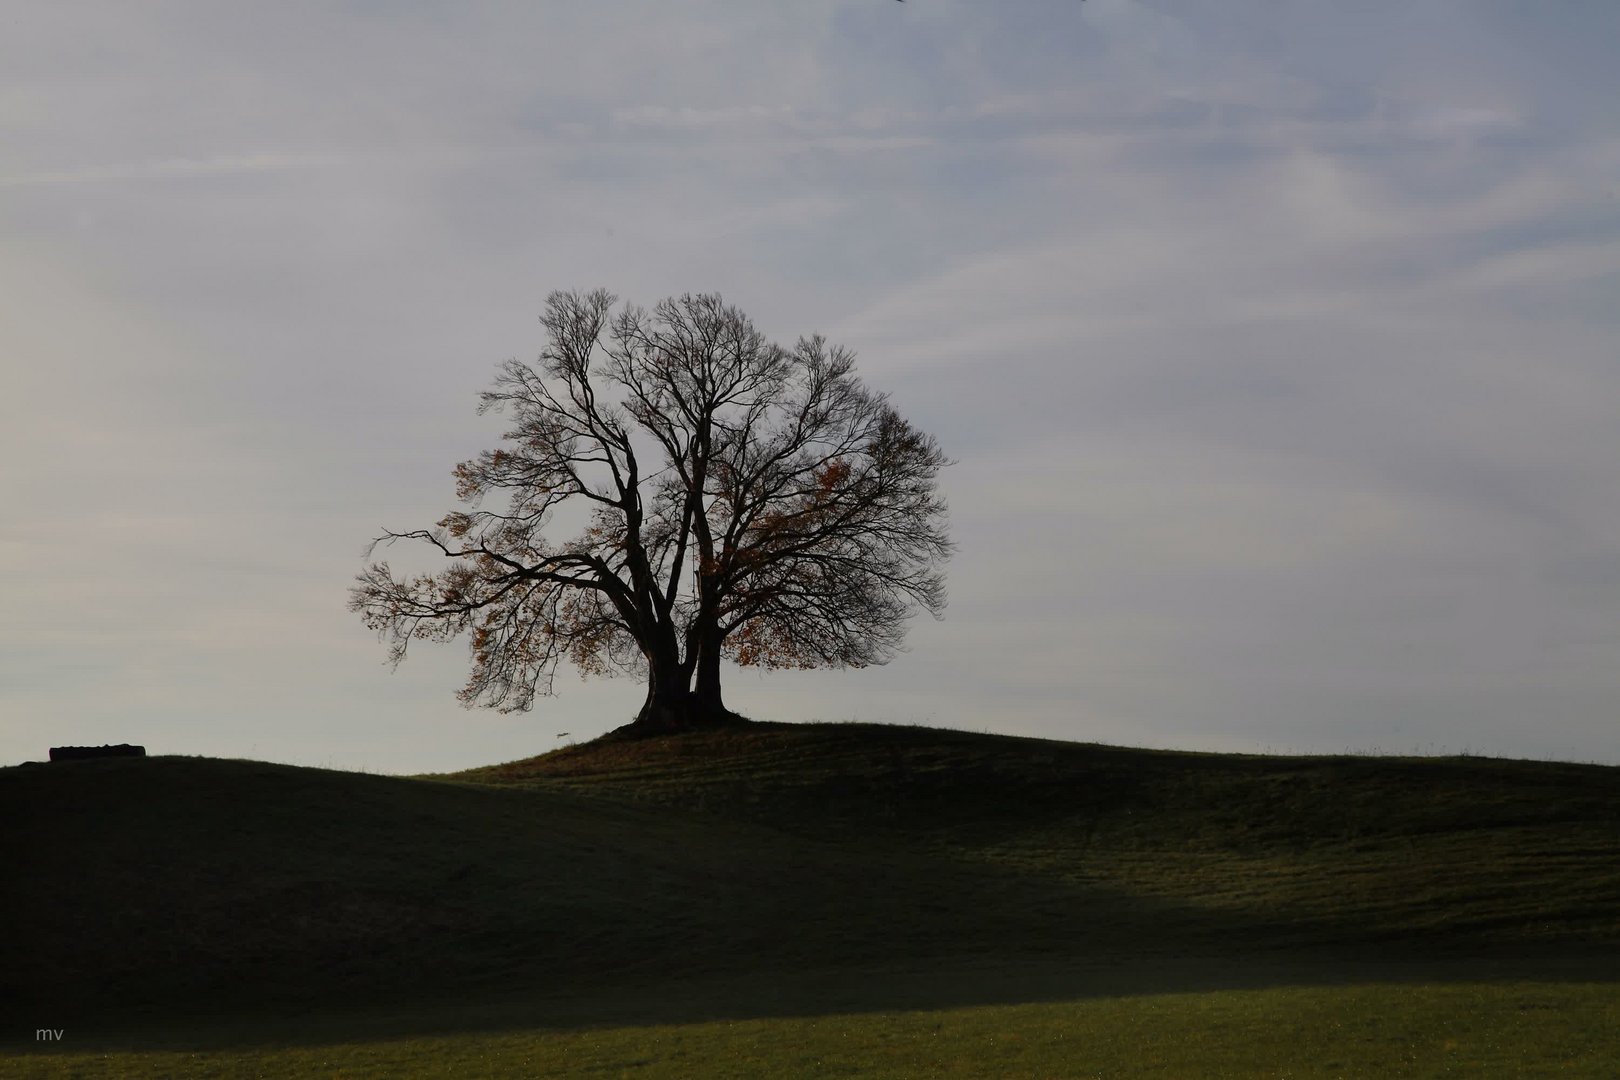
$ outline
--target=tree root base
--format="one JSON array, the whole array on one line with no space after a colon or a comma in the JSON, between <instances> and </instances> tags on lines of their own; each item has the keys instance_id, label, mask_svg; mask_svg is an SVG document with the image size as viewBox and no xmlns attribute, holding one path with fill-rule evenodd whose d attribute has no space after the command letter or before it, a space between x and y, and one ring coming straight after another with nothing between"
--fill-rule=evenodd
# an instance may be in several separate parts
<instances>
[{"instance_id":1,"label":"tree root base","mask_svg":"<svg viewBox=\"0 0 1620 1080\"><path fill-rule=\"evenodd\" d=\"M660 717L639 716L630 723L611 730L595 741L634 741L701 731L741 728L761 724L728 709L694 714L690 712L682 717L671 717L667 713Z\"/></svg>"}]
</instances>

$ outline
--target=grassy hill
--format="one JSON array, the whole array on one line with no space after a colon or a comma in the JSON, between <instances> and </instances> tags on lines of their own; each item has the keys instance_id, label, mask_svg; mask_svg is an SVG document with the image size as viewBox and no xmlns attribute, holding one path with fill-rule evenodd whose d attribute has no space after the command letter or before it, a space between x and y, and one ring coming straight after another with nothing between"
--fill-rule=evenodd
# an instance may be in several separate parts
<instances>
[{"instance_id":1,"label":"grassy hill","mask_svg":"<svg viewBox=\"0 0 1620 1080\"><path fill-rule=\"evenodd\" d=\"M569 791L606 800L758 822L798 838L888 848L1067 888L1070 898L1099 897L1126 910L1153 905L1208 918L1225 933L1241 926L1268 941L1366 944L1397 939L1401 948L1505 948L1620 941L1620 768L1480 758L1284 757L1165 752L908 727L854 725L759 726L645 743L592 742L531 759L457 774L457 779L537 791Z\"/></svg>"},{"instance_id":2,"label":"grassy hill","mask_svg":"<svg viewBox=\"0 0 1620 1080\"><path fill-rule=\"evenodd\" d=\"M1497 972L1608 980L1620 955L1620 768L1485 759L1285 758L1158 752L905 727L758 725L647 741L601 741L452 776L397 778L198 758L108 760L0 769L0 906L11 929L0 943L0 997L78 1023L138 1029L150 1015L303 1017L365 1007L375 1023L410 1030L498 1023L513 1011L562 1026L1068 999L1105 994Z\"/></svg>"}]
</instances>

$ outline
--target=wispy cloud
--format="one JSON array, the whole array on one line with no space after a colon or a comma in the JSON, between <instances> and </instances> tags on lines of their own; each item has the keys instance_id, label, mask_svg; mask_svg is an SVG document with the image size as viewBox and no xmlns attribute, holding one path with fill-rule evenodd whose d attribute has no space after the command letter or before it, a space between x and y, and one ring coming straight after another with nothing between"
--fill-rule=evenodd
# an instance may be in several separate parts
<instances>
[{"instance_id":1,"label":"wispy cloud","mask_svg":"<svg viewBox=\"0 0 1620 1080\"><path fill-rule=\"evenodd\" d=\"M687 106L643 105L612 110L611 117L613 123L630 127L689 129L740 125L757 126L793 120L793 111L790 106L740 105L715 108L700 108Z\"/></svg>"},{"instance_id":2,"label":"wispy cloud","mask_svg":"<svg viewBox=\"0 0 1620 1080\"><path fill-rule=\"evenodd\" d=\"M67 169L0 175L0 186L39 186L69 184L100 184L149 180L184 179L281 172L325 167L341 163L344 159L341 155L325 154L292 155L273 153L251 153L202 158L177 158L114 163Z\"/></svg>"}]
</instances>

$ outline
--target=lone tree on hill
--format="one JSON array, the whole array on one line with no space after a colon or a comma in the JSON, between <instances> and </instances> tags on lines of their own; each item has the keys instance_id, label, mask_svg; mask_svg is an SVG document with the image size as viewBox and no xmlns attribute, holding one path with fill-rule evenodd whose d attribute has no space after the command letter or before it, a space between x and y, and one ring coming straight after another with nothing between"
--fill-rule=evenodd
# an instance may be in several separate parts
<instances>
[{"instance_id":1,"label":"lone tree on hill","mask_svg":"<svg viewBox=\"0 0 1620 1080\"><path fill-rule=\"evenodd\" d=\"M936 476L948 461L933 438L913 427L853 374L853 354L814 335L787 349L768 342L742 313L709 294L665 300L650 314L601 291L551 293L541 319L549 341L535 364L507 361L479 406L512 418L501 447L456 466L457 495L467 508L448 514L431 529L384 533L373 545L417 540L452 562L438 573L399 578L384 561L370 564L350 590L350 607L387 642L396 665L416 638L443 642L470 632L472 665L461 702L518 712L551 692L556 666L566 657L584 674L642 673L649 687L633 729L665 730L738 721L721 700L721 658L764 668L862 667L885 662L901 647L906 619L920 607L939 617L946 600L941 567L951 550ZM579 532L558 543L542 533L566 514Z\"/></svg>"}]
</instances>

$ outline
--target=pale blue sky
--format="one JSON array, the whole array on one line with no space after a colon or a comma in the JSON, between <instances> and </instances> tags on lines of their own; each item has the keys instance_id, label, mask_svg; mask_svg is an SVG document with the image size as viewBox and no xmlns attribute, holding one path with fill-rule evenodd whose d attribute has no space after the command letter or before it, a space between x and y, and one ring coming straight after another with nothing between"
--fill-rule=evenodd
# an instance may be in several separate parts
<instances>
[{"instance_id":1,"label":"pale blue sky","mask_svg":"<svg viewBox=\"0 0 1620 1080\"><path fill-rule=\"evenodd\" d=\"M538 351L540 303L550 289L605 287L645 305L674 292L719 291L782 341L817 330L858 352L862 373L960 460L944 480L958 542L946 620L915 623L909 654L869 671L729 675L730 703L757 718L915 722L1081 740L1233 750L1471 752L1620 761L1620 74L1620 5L1607 2L1066 0L714 0L443 4L0 3L0 506L0 762L42 757L49 744L135 741L150 749L395 771L448 769L525 756L624 723L642 697L635 682L558 680L559 695L522 717L458 708L464 648L420 649L395 673L343 600L377 529L428 524L454 505L449 468L493 442L501 422L473 411L498 362Z\"/></svg>"}]
</instances>

